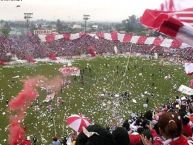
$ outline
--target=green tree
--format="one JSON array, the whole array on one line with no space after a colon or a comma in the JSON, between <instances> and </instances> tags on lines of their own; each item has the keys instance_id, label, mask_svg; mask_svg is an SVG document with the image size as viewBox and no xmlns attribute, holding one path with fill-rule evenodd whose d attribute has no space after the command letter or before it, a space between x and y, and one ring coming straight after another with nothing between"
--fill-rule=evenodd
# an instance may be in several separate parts
<instances>
[{"instance_id":1,"label":"green tree","mask_svg":"<svg viewBox=\"0 0 193 145\"><path fill-rule=\"evenodd\" d=\"M33 31L37 29L35 24L33 23L31 23L30 27L30 31L33 32L35 32Z\"/></svg>"},{"instance_id":2,"label":"green tree","mask_svg":"<svg viewBox=\"0 0 193 145\"><path fill-rule=\"evenodd\" d=\"M58 19L56 23L56 29L58 33L61 33L63 30L63 26L62 22Z\"/></svg>"},{"instance_id":3,"label":"green tree","mask_svg":"<svg viewBox=\"0 0 193 145\"><path fill-rule=\"evenodd\" d=\"M122 22L122 23L124 26L126 32L133 32L138 34L139 33L142 31L144 31L144 27L140 24L139 18L136 17L138 16L133 15L132 16L128 16L130 17Z\"/></svg>"},{"instance_id":4,"label":"green tree","mask_svg":"<svg viewBox=\"0 0 193 145\"><path fill-rule=\"evenodd\" d=\"M3 36L8 37L10 33L11 29L10 25L9 25L7 21L2 28L1 31L1 32Z\"/></svg>"}]
</instances>

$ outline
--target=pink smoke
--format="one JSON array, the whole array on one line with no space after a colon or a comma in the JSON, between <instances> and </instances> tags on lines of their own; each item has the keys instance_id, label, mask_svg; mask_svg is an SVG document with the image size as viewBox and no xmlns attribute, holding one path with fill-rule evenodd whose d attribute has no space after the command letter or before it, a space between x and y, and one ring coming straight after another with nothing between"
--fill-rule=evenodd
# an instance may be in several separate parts
<instances>
[{"instance_id":1,"label":"pink smoke","mask_svg":"<svg viewBox=\"0 0 193 145\"><path fill-rule=\"evenodd\" d=\"M32 102L36 100L39 95L37 91L37 87L42 87L42 86L46 87L50 87L50 83L52 83L52 90L56 92L57 91L61 88L62 84L62 80L58 77L55 78L51 80L47 80L46 78L41 76L37 76L24 81L23 88L23 89L15 98L11 99L8 105L8 110L10 113L11 114L9 118L9 130L8 128L9 134L9 145L11 145L22 144L22 143L25 139L25 131L21 124L25 117L25 113L26 113L28 108L31 106Z\"/></svg>"},{"instance_id":2,"label":"pink smoke","mask_svg":"<svg viewBox=\"0 0 193 145\"><path fill-rule=\"evenodd\" d=\"M25 140L25 132L23 128L21 127L21 123L25 116L25 112L26 112L28 107L30 107L31 103L38 97L38 93L36 90L36 86L38 83L38 79L36 78L32 79L30 79L25 81L23 86L23 90L14 98L9 102L8 107L9 111L10 111L15 115L11 115L9 119L10 123L9 130L9 145L14 145L19 144L23 141Z\"/></svg>"}]
</instances>

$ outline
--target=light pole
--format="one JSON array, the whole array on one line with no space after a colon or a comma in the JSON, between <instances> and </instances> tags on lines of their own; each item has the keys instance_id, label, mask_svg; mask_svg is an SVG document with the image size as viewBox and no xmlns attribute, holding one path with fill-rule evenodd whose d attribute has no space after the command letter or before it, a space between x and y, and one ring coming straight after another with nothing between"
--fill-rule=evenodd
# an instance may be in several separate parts
<instances>
[{"instance_id":1,"label":"light pole","mask_svg":"<svg viewBox=\"0 0 193 145\"><path fill-rule=\"evenodd\" d=\"M24 13L24 18L26 21L27 26L27 30L28 32L29 22L29 21L32 17L33 13Z\"/></svg>"},{"instance_id":2,"label":"light pole","mask_svg":"<svg viewBox=\"0 0 193 145\"><path fill-rule=\"evenodd\" d=\"M87 21L88 20L90 19L90 15L83 15L83 19L85 22L85 32L86 34Z\"/></svg>"}]
</instances>

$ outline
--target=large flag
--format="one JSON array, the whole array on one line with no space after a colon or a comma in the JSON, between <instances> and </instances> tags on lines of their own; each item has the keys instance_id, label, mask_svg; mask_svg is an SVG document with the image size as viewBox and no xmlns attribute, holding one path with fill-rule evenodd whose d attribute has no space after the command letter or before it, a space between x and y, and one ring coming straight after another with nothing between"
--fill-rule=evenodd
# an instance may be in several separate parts
<instances>
[{"instance_id":1,"label":"large flag","mask_svg":"<svg viewBox=\"0 0 193 145\"><path fill-rule=\"evenodd\" d=\"M188 44L193 46L193 0L166 0L165 3L161 4L160 9L156 10L154 10L146 9L143 15L140 19L140 22L144 25L155 30L180 40Z\"/></svg>"}]
</instances>

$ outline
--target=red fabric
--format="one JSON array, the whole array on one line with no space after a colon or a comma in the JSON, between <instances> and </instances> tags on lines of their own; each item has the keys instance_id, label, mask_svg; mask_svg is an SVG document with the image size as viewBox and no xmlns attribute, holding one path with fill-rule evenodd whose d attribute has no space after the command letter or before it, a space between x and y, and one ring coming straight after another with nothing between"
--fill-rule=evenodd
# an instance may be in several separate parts
<instances>
[{"instance_id":1,"label":"red fabric","mask_svg":"<svg viewBox=\"0 0 193 145\"><path fill-rule=\"evenodd\" d=\"M154 10L147 9L147 11L146 9L143 15L140 19L140 22L144 25L148 26L150 28L154 28L154 29L159 27L163 22L165 19L168 19L168 15L163 15L163 13L167 13L166 12Z\"/></svg>"},{"instance_id":2,"label":"red fabric","mask_svg":"<svg viewBox=\"0 0 193 145\"><path fill-rule=\"evenodd\" d=\"M97 32L97 34L96 35L100 38L104 38L104 33L102 32Z\"/></svg>"},{"instance_id":3,"label":"red fabric","mask_svg":"<svg viewBox=\"0 0 193 145\"><path fill-rule=\"evenodd\" d=\"M23 145L31 145L31 142L29 140L25 140L20 144Z\"/></svg>"},{"instance_id":4,"label":"red fabric","mask_svg":"<svg viewBox=\"0 0 193 145\"><path fill-rule=\"evenodd\" d=\"M139 134L129 134L130 144L131 145L141 145L141 138Z\"/></svg>"},{"instance_id":5,"label":"red fabric","mask_svg":"<svg viewBox=\"0 0 193 145\"><path fill-rule=\"evenodd\" d=\"M132 35L126 34L125 35L123 41L123 42L127 43L125 42L130 42L132 38Z\"/></svg>"},{"instance_id":6,"label":"red fabric","mask_svg":"<svg viewBox=\"0 0 193 145\"><path fill-rule=\"evenodd\" d=\"M170 142L169 145L188 145L188 142L186 138L182 135L178 138L179 139ZM162 140L158 137L154 137L154 140L153 145L164 145Z\"/></svg>"},{"instance_id":7,"label":"red fabric","mask_svg":"<svg viewBox=\"0 0 193 145\"><path fill-rule=\"evenodd\" d=\"M153 43L154 45L159 46L160 46L163 41L164 40L158 37L156 38L155 39Z\"/></svg>"},{"instance_id":8,"label":"red fabric","mask_svg":"<svg viewBox=\"0 0 193 145\"><path fill-rule=\"evenodd\" d=\"M64 33L63 36L65 40L70 40L70 35L72 34L68 33Z\"/></svg>"},{"instance_id":9,"label":"red fabric","mask_svg":"<svg viewBox=\"0 0 193 145\"><path fill-rule=\"evenodd\" d=\"M144 44L147 38L146 36L140 36L136 44Z\"/></svg>"},{"instance_id":10,"label":"red fabric","mask_svg":"<svg viewBox=\"0 0 193 145\"><path fill-rule=\"evenodd\" d=\"M5 65L5 61L1 60L0 61L0 65Z\"/></svg>"},{"instance_id":11,"label":"red fabric","mask_svg":"<svg viewBox=\"0 0 193 145\"><path fill-rule=\"evenodd\" d=\"M113 41L114 41L118 40L118 36L117 32L111 32L111 37Z\"/></svg>"},{"instance_id":12,"label":"red fabric","mask_svg":"<svg viewBox=\"0 0 193 145\"><path fill-rule=\"evenodd\" d=\"M171 142L170 145L188 145L188 141L187 140L184 136L180 136L180 138L178 140L174 141Z\"/></svg>"},{"instance_id":13,"label":"red fabric","mask_svg":"<svg viewBox=\"0 0 193 145\"><path fill-rule=\"evenodd\" d=\"M178 40L174 39L172 42L171 47L175 48L179 48L182 44L182 42Z\"/></svg>"},{"instance_id":14,"label":"red fabric","mask_svg":"<svg viewBox=\"0 0 193 145\"><path fill-rule=\"evenodd\" d=\"M169 7L170 11L172 11L176 8L174 8L174 4L173 0L169 0Z\"/></svg>"},{"instance_id":15,"label":"red fabric","mask_svg":"<svg viewBox=\"0 0 193 145\"><path fill-rule=\"evenodd\" d=\"M171 18L169 18L165 21L163 22L159 29L159 31L167 35L174 37L176 37L177 34L179 30L183 25L183 23L175 18L169 17Z\"/></svg>"},{"instance_id":16,"label":"red fabric","mask_svg":"<svg viewBox=\"0 0 193 145\"><path fill-rule=\"evenodd\" d=\"M84 126L86 129L87 126L84 120L82 118L78 132L81 132L83 129Z\"/></svg>"},{"instance_id":17,"label":"red fabric","mask_svg":"<svg viewBox=\"0 0 193 145\"><path fill-rule=\"evenodd\" d=\"M193 89L193 79L191 80L190 81L190 87L192 87ZM193 120L193 116L191 116L190 120L192 118L191 122Z\"/></svg>"},{"instance_id":18,"label":"red fabric","mask_svg":"<svg viewBox=\"0 0 193 145\"><path fill-rule=\"evenodd\" d=\"M163 11L164 9L164 5L162 3L160 6L160 10Z\"/></svg>"},{"instance_id":19,"label":"red fabric","mask_svg":"<svg viewBox=\"0 0 193 145\"><path fill-rule=\"evenodd\" d=\"M184 125L182 130L185 135L188 135L188 137L192 137L192 130L190 126L191 125Z\"/></svg>"},{"instance_id":20,"label":"red fabric","mask_svg":"<svg viewBox=\"0 0 193 145\"><path fill-rule=\"evenodd\" d=\"M190 120L193 124L193 115L190 116Z\"/></svg>"},{"instance_id":21,"label":"red fabric","mask_svg":"<svg viewBox=\"0 0 193 145\"><path fill-rule=\"evenodd\" d=\"M81 36L86 35L86 33L84 32L79 32L79 37L83 37Z\"/></svg>"},{"instance_id":22,"label":"red fabric","mask_svg":"<svg viewBox=\"0 0 193 145\"><path fill-rule=\"evenodd\" d=\"M183 25L183 23L177 19L172 17L172 16L173 15L168 12L153 10L151 10L147 9L144 13L142 17L140 18L140 22L148 27L152 28L167 35L174 37L176 36L179 30Z\"/></svg>"},{"instance_id":23,"label":"red fabric","mask_svg":"<svg viewBox=\"0 0 193 145\"><path fill-rule=\"evenodd\" d=\"M95 57L96 56L96 52L95 52L93 47L91 46L89 46L88 49L88 53L93 57Z\"/></svg>"},{"instance_id":24,"label":"red fabric","mask_svg":"<svg viewBox=\"0 0 193 145\"><path fill-rule=\"evenodd\" d=\"M90 124L91 122L88 118L84 117L81 115L73 115L69 117L68 117L66 121L67 121L67 125L69 125L69 126L74 122L78 120L82 120L78 123L80 124L75 124L77 125L76 128L73 128L72 126L70 127L76 131L81 132L84 126L85 128L89 125L88 124L87 125L85 121L89 122Z\"/></svg>"},{"instance_id":25,"label":"red fabric","mask_svg":"<svg viewBox=\"0 0 193 145\"><path fill-rule=\"evenodd\" d=\"M70 124L75 121L82 118L79 117L71 117L67 119L67 124Z\"/></svg>"},{"instance_id":26,"label":"red fabric","mask_svg":"<svg viewBox=\"0 0 193 145\"><path fill-rule=\"evenodd\" d=\"M46 35L46 39L45 37L46 41L47 42L51 42L55 40L55 34L50 34Z\"/></svg>"},{"instance_id":27,"label":"red fabric","mask_svg":"<svg viewBox=\"0 0 193 145\"><path fill-rule=\"evenodd\" d=\"M52 60L57 60L56 55L56 53L52 52L54 53L50 53L49 55L49 59Z\"/></svg>"},{"instance_id":28,"label":"red fabric","mask_svg":"<svg viewBox=\"0 0 193 145\"><path fill-rule=\"evenodd\" d=\"M193 1L191 0L181 1L183 0L165 0L165 3L162 3L160 9L161 11L156 10L152 10L146 9L143 15L140 19L140 22L146 26L150 28L154 29L169 36L174 37L177 39L181 40L186 43L190 45L193 45L192 37L193 27L193 22L192 18L193 14ZM188 23L190 25L185 25Z\"/></svg>"},{"instance_id":29,"label":"red fabric","mask_svg":"<svg viewBox=\"0 0 193 145\"><path fill-rule=\"evenodd\" d=\"M109 39L115 42L118 41L118 38L125 43L131 42L132 37L135 37L131 34L121 34L117 32L112 32L109 34L108 32L108 38L104 38L104 32L98 32L95 36L99 36L97 37L104 39ZM175 39L174 40L169 42L169 46L168 44L166 45L161 43L164 42L162 41L169 38L161 38L151 37L151 44L158 46L160 46L162 44L163 47L166 46L164 47L180 48L181 44L182 46L182 41L179 41ZM70 36L75 34L65 33L63 34L50 34L46 36L46 34L43 38L43 36L39 37L44 41L44 37L45 38L47 42L52 42L54 38L55 39L59 39L70 40L73 38ZM132 43L141 44L145 44L147 42L148 46L150 42L146 41L149 38L146 36L139 36L135 42ZM175 32L175 29L177 28L172 28L171 31L166 29L170 29L168 27L169 23L168 25L166 24L167 26L159 29L163 29L163 31L168 31L166 32L171 33ZM79 32L81 33L76 33L80 35L78 36L84 35L88 35L84 33ZM88 34L89 36L93 36L93 35ZM81 37L79 37L74 38L77 39ZM157 22L155 26L157 27ZM56 36L59 35L61 36Z\"/></svg>"}]
</instances>

